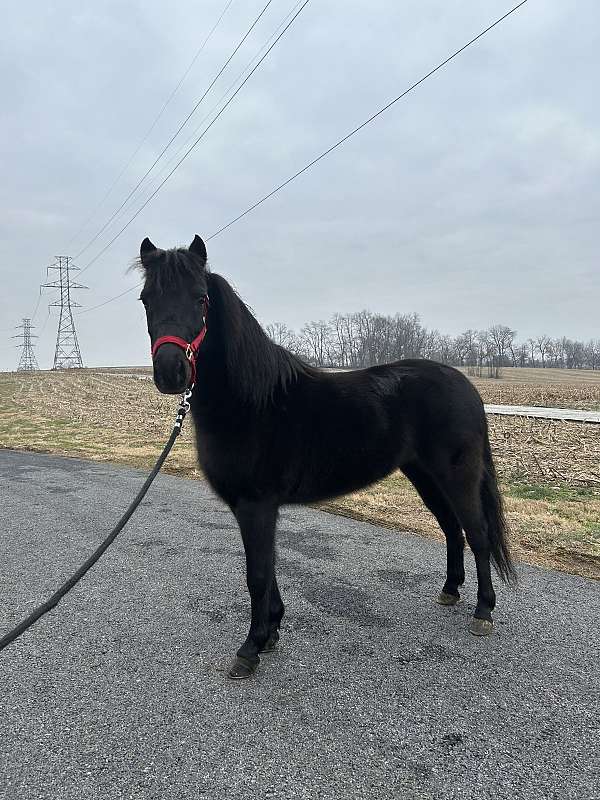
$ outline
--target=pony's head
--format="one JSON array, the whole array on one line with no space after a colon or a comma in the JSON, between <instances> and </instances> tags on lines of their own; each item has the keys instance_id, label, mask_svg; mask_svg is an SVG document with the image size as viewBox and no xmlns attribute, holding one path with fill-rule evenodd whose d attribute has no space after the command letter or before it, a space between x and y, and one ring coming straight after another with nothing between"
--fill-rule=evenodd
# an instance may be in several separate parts
<instances>
[{"instance_id":1,"label":"pony's head","mask_svg":"<svg viewBox=\"0 0 600 800\"><path fill-rule=\"evenodd\" d=\"M193 366L186 354L185 343L192 343L203 328L207 299L207 283L206 270L207 254L204 242L196 235L189 248L166 250L159 249L146 237L140 245L140 263L145 278L140 298L146 309L147 324L153 351L153 369L154 381L160 393L179 394L189 387L193 379ZM163 337L170 337L180 340L182 344L172 342L156 343Z\"/></svg>"}]
</instances>

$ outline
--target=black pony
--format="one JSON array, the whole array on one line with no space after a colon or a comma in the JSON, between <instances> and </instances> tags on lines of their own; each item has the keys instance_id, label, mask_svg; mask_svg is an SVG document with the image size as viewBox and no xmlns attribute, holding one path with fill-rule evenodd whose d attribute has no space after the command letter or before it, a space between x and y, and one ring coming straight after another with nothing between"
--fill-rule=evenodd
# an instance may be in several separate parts
<instances>
[{"instance_id":1,"label":"black pony","mask_svg":"<svg viewBox=\"0 0 600 800\"><path fill-rule=\"evenodd\" d=\"M502 578L510 581L514 576L483 406L477 391L458 370L427 360L406 360L352 372L328 373L309 366L270 339L224 278L208 270L205 244L197 235L188 249L160 250L146 238L142 243L140 263L146 280L140 297L146 308L149 335L154 346L154 381L160 392L179 394L191 384L195 357L197 376L191 402L199 462L208 481L233 512L239 525L246 554L247 582L251 600L251 626L228 673L231 678L247 678L257 669L259 653L271 651L277 643L284 610L275 574L275 529L281 504L309 503L348 493L379 480L398 468L407 476L442 528L447 540L447 577L437 601L445 606L457 603L464 579L463 530L475 557L478 580L477 606L469 630L479 636L491 633L495 595L491 580L490 556ZM205 338L195 355L187 346L206 326Z\"/></svg>"}]
</instances>

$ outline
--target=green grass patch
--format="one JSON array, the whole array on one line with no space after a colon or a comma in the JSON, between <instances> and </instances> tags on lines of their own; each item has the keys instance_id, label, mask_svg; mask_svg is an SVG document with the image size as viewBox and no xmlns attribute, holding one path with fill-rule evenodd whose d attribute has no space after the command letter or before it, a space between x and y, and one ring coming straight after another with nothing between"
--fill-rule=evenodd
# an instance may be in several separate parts
<instances>
[{"instance_id":1,"label":"green grass patch","mask_svg":"<svg viewBox=\"0 0 600 800\"><path fill-rule=\"evenodd\" d=\"M597 541L600 542L600 522L592 521L584 521L584 528L588 536Z\"/></svg>"},{"instance_id":2,"label":"green grass patch","mask_svg":"<svg viewBox=\"0 0 600 800\"><path fill-rule=\"evenodd\" d=\"M543 500L551 503L566 502L584 502L600 497L600 491L591 488L583 487L549 486L551 485L512 482L505 485L504 490L511 497L527 500Z\"/></svg>"}]
</instances>

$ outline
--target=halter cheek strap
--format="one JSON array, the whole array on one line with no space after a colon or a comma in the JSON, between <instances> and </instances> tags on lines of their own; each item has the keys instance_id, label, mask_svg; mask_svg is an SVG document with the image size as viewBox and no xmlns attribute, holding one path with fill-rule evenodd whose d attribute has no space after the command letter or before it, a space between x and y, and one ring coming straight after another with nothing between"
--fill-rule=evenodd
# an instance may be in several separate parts
<instances>
[{"instance_id":1,"label":"halter cheek strap","mask_svg":"<svg viewBox=\"0 0 600 800\"><path fill-rule=\"evenodd\" d=\"M170 343L175 344L184 350L191 367L191 381L190 388L194 386L196 381L196 359L198 352L207 332L207 327L206 320L209 303L208 294L203 299L203 324L201 329L197 336L190 342L185 341L183 338L171 335L166 335L158 338L153 344L151 350L152 359L158 350L163 344Z\"/></svg>"}]
</instances>

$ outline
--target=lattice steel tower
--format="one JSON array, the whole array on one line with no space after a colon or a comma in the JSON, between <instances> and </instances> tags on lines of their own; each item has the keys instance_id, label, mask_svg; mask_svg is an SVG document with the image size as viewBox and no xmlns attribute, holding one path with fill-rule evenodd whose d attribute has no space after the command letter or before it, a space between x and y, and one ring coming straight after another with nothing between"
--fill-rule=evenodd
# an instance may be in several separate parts
<instances>
[{"instance_id":1,"label":"lattice steel tower","mask_svg":"<svg viewBox=\"0 0 600 800\"><path fill-rule=\"evenodd\" d=\"M21 326L16 326L17 329L22 329L22 333L18 334L12 338L22 339L22 343L16 346L21 349L21 353L18 366L16 371L30 371L39 370L39 368L33 348L32 338L39 338L31 333L32 326L30 318L23 318Z\"/></svg>"},{"instance_id":2,"label":"lattice steel tower","mask_svg":"<svg viewBox=\"0 0 600 800\"><path fill-rule=\"evenodd\" d=\"M60 298L49 304L49 307L60 307L60 313L53 369L60 369L78 367L83 367L83 364L71 308L80 307L79 303L71 300L71 290L88 288L71 280L70 272L80 269L71 264L71 258L67 256L56 256L56 262L48 270L59 270L59 280L42 285L48 288L56 288L60 290Z\"/></svg>"}]
</instances>

